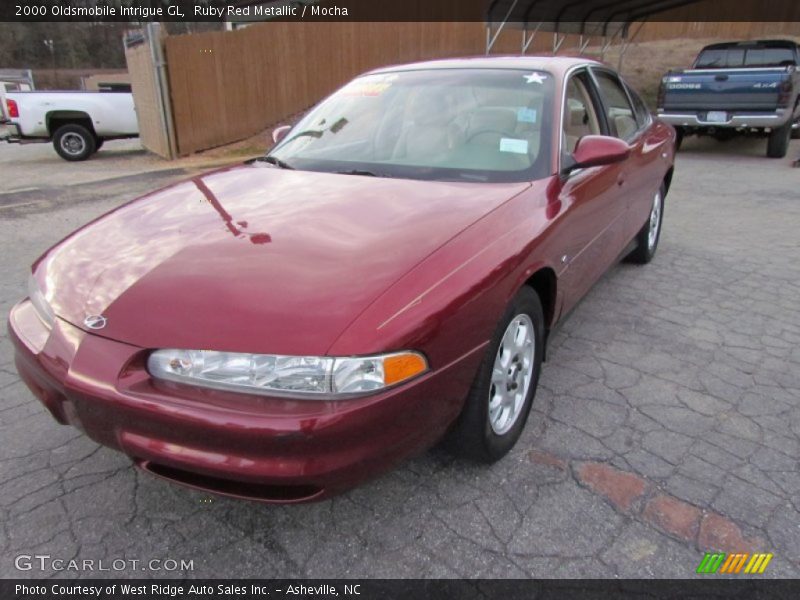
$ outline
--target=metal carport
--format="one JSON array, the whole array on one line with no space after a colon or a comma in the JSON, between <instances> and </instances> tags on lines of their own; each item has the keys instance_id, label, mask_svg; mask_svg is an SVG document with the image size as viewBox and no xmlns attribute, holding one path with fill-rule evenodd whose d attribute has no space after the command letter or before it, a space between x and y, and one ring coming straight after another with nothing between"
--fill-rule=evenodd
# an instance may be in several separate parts
<instances>
[{"instance_id":1,"label":"metal carport","mask_svg":"<svg viewBox=\"0 0 800 600\"><path fill-rule=\"evenodd\" d=\"M491 0L486 11L486 54L490 53L499 35L505 28L521 29L521 54L526 53L538 32L548 32L553 34L553 54L558 53L568 34L579 35L578 48L582 53L593 38L602 38L601 53L603 57L611 44L617 39L621 42L620 63L630 43L635 37L644 22L653 15L699 2L699 0ZM631 35L631 25L638 22L639 26Z\"/></svg>"}]
</instances>

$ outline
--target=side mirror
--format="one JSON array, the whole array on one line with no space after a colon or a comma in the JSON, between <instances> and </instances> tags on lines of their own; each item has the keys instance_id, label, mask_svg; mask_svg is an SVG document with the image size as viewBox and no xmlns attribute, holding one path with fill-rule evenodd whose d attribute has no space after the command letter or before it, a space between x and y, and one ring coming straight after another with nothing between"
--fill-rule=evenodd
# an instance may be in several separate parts
<instances>
[{"instance_id":1,"label":"side mirror","mask_svg":"<svg viewBox=\"0 0 800 600\"><path fill-rule=\"evenodd\" d=\"M565 175L574 170L584 168L606 165L623 161L629 157L631 150L627 143L615 137L596 135L587 135L579 139L573 154L574 163L563 168L561 173Z\"/></svg>"},{"instance_id":2,"label":"side mirror","mask_svg":"<svg viewBox=\"0 0 800 600\"><path fill-rule=\"evenodd\" d=\"M280 142L288 133L292 127L288 125L277 127L277 128L273 130L271 135L273 143L276 144Z\"/></svg>"}]
</instances>

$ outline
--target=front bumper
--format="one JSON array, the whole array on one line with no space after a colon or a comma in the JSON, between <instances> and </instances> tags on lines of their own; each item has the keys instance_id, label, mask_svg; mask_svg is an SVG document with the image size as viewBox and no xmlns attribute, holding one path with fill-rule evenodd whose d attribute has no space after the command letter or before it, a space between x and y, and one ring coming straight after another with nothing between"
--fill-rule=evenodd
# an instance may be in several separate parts
<instances>
[{"instance_id":1,"label":"front bumper","mask_svg":"<svg viewBox=\"0 0 800 600\"><path fill-rule=\"evenodd\" d=\"M127 453L139 467L161 477L205 491L265 502L296 502L319 499L342 491L435 444L458 414L482 355L483 347L474 350L457 361L399 387L365 398L337 401L289 400L210 390L153 380L145 370L147 350L87 333L58 318L51 331L44 326L27 299L11 309L8 328L16 350L15 362L21 378L60 423L78 427L97 442Z\"/></svg>"},{"instance_id":2,"label":"front bumper","mask_svg":"<svg viewBox=\"0 0 800 600\"><path fill-rule=\"evenodd\" d=\"M791 113L787 111L777 111L773 113L742 113L728 112L728 120L724 122L709 121L704 118L708 111L688 111L684 112L657 112L658 118L674 126L705 128L727 128L744 129L753 128L757 129L782 127L791 117Z\"/></svg>"}]
</instances>

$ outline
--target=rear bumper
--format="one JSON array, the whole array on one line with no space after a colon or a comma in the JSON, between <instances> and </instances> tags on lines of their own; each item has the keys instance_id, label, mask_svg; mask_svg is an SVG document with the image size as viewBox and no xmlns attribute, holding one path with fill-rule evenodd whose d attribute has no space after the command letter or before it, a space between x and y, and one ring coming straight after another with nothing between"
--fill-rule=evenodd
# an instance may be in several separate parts
<instances>
[{"instance_id":1,"label":"rear bumper","mask_svg":"<svg viewBox=\"0 0 800 600\"><path fill-rule=\"evenodd\" d=\"M9 143L14 143L21 144L45 142L50 141L46 138L35 138L25 137L21 132L21 130L18 124L12 121L6 121L1 123L0 124L6 129L6 133L0 140L1 141L5 141Z\"/></svg>"},{"instance_id":2,"label":"rear bumper","mask_svg":"<svg viewBox=\"0 0 800 600\"><path fill-rule=\"evenodd\" d=\"M375 396L335 402L281 399L216 391L154 381L144 369L147 351L143 349L89 334L59 319L50 331L39 320L29 300L14 306L9 317L9 332L16 349L15 362L21 378L60 423L76 426L97 442L128 454L137 466L161 477L209 492L265 502L297 502L319 499L339 492L385 470L403 458L433 446L457 415L481 358L483 346L455 362L404 385Z\"/></svg>"},{"instance_id":3,"label":"rear bumper","mask_svg":"<svg viewBox=\"0 0 800 600\"><path fill-rule=\"evenodd\" d=\"M705 120L705 116L708 111L676 111L658 112L657 116L662 120L674 126L706 128L755 128L759 129L766 128L775 128L783 126L791 118L792 114L788 111L777 111L773 113L746 113L728 112L728 120L724 122L717 122Z\"/></svg>"},{"instance_id":4,"label":"rear bumper","mask_svg":"<svg viewBox=\"0 0 800 600\"><path fill-rule=\"evenodd\" d=\"M0 127L3 129L2 133L2 137L0 137L0 141L5 141L12 142L19 139L19 129L17 125L9 120L0 118Z\"/></svg>"}]
</instances>

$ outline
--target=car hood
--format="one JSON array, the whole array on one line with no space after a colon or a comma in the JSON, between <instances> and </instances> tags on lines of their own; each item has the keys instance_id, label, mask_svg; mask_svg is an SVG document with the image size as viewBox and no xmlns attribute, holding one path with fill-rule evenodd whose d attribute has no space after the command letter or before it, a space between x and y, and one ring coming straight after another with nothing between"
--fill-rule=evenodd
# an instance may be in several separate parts
<instances>
[{"instance_id":1,"label":"car hood","mask_svg":"<svg viewBox=\"0 0 800 600\"><path fill-rule=\"evenodd\" d=\"M107 320L105 327L92 333L143 347L173 347L309 355L324 354L346 327L384 290L451 238L530 185L432 182L282 170L253 164L213 172L161 190L119 208L79 230L50 250L38 263L34 274L57 315L82 329L87 315L103 315Z\"/></svg>"}]
</instances>

